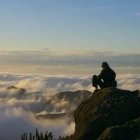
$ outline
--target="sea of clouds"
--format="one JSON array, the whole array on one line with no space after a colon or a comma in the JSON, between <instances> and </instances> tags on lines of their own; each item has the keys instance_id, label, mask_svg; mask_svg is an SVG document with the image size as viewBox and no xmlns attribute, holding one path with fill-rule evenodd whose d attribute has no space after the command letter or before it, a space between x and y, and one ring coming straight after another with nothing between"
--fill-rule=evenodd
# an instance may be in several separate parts
<instances>
[{"instance_id":1,"label":"sea of clouds","mask_svg":"<svg viewBox=\"0 0 140 140\"><path fill-rule=\"evenodd\" d=\"M73 76L57 76L35 75L27 75L23 74L17 75L13 74L1 73L0 76L0 140L20 140L20 136L22 133L31 131L32 133L37 127L41 131L47 131L45 130L52 131L56 137L69 135L73 133L75 125L73 119L66 117L55 119L38 119L34 116L39 115L45 114L66 113L72 111L76 108L76 105L72 105L71 103L67 101L63 98L58 100L59 99L54 97L60 92L66 91L87 90L93 92L94 90L91 85L91 80L92 76L81 76L77 77ZM140 74L127 74L125 75L118 75L117 78L118 84L118 88L129 90L135 90L140 89ZM14 86L16 87L25 89L27 92L23 93L18 90L13 88L9 89L10 86Z\"/></svg>"}]
</instances>

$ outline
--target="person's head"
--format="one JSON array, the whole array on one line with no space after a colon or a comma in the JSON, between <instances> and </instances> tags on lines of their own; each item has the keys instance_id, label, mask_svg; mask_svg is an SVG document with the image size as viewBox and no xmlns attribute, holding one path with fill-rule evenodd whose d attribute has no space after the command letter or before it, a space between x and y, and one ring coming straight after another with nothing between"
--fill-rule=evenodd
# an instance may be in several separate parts
<instances>
[{"instance_id":1,"label":"person's head","mask_svg":"<svg viewBox=\"0 0 140 140\"><path fill-rule=\"evenodd\" d=\"M102 64L102 68L105 69L106 69L110 68L108 63L107 62L103 62Z\"/></svg>"}]
</instances>

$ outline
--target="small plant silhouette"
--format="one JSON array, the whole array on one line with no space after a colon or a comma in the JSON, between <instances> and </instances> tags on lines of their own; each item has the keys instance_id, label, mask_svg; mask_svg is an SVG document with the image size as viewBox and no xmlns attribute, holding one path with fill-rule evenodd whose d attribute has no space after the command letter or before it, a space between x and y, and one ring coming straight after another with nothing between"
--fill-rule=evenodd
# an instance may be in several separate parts
<instances>
[{"instance_id":1,"label":"small plant silhouette","mask_svg":"<svg viewBox=\"0 0 140 140\"><path fill-rule=\"evenodd\" d=\"M27 133L22 134L21 136L21 140L53 140L53 136L51 132L46 132L44 135L43 133L38 131L38 129L36 129L36 131L35 135L30 132L29 136Z\"/></svg>"}]
</instances>

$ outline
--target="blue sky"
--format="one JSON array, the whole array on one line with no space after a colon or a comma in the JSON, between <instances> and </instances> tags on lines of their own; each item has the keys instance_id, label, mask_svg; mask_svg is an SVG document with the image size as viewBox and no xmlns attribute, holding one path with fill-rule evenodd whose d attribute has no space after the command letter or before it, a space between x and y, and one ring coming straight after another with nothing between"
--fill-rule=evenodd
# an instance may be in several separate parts
<instances>
[{"instance_id":1,"label":"blue sky","mask_svg":"<svg viewBox=\"0 0 140 140\"><path fill-rule=\"evenodd\" d=\"M56 63L62 68L62 65L72 65L86 66L87 62L92 65L92 61L100 64L104 60L110 61L116 65L122 66L126 64L131 67L135 66L139 64L140 54L140 27L139 29L140 21L140 0L68 0L0 0L0 51L1 49L0 58L0 63L3 69L3 71L8 68L10 70L17 65L22 65L29 64L31 69L35 64L38 65L42 65L50 66L50 71L55 67ZM9 68L11 64L11 68Z\"/></svg>"},{"instance_id":2,"label":"blue sky","mask_svg":"<svg viewBox=\"0 0 140 140\"><path fill-rule=\"evenodd\" d=\"M49 48L55 50L66 50L73 51L77 48L82 50L111 51L116 51L120 52L124 51L137 53L140 49L139 45L140 43L140 27L139 29L140 21L140 0L93 0L95 1L89 0L35 0L1 0L0 3L0 27L1 33L0 31L1 48L14 49L34 49Z\"/></svg>"}]
</instances>

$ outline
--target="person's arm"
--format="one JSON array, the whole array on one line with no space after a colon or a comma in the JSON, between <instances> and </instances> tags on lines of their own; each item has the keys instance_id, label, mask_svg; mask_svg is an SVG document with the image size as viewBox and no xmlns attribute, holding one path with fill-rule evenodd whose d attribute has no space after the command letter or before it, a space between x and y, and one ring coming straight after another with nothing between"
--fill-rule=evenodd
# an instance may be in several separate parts
<instances>
[{"instance_id":1,"label":"person's arm","mask_svg":"<svg viewBox=\"0 0 140 140\"><path fill-rule=\"evenodd\" d=\"M100 79L100 81L103 77L104 72L103 69L99 75L98 74L98 79Z\"/></svg>"}]
</instances>

